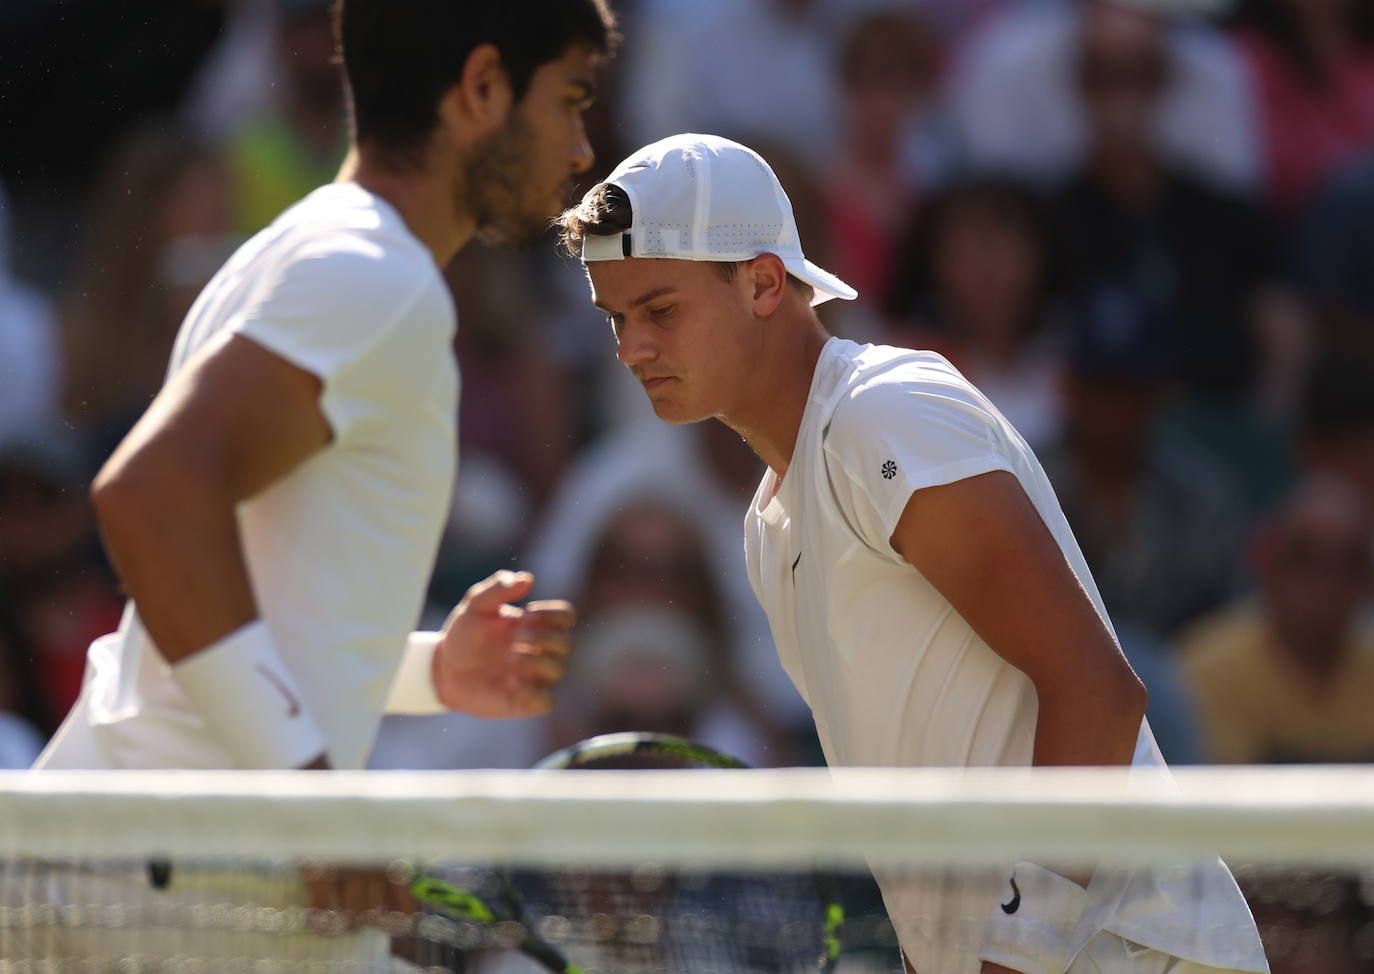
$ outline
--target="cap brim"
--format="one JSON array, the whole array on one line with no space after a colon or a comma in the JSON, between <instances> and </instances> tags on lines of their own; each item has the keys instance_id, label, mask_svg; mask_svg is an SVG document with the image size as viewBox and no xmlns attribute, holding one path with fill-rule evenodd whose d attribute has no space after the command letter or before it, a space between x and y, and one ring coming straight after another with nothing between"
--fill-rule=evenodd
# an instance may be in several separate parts
<instances>
[{"instance_id":1,"label":"cap brim","mask_svg":"<svg viewBox=\"0 0 1374 974\"><path fill-rule=\"evenodd\" d=\"M821 268L804 258L784 259L784 266L791 275L811 285L815 292L812 302L813 307L835 298L846 300L855 300L858 296L858 292L835 275Z\"/></svg>"}]
</instances>

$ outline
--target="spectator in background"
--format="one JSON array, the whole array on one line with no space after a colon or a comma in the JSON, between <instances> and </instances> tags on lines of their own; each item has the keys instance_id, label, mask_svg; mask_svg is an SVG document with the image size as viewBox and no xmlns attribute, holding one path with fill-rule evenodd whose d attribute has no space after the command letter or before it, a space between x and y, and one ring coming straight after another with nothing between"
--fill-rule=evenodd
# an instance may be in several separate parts
<instances>
[{"instance_id":1,"label":"spectator in background","mask_svg":"<svg viewBox=\"0 0 1374 974\"><path fill-rule=\"evenodd\" d=\"M13 607L7 604L5 592L0 587L0 770L24 770L29 768L40 753L51 727L46 708L32 677L33 661L27 638L14 615ZM35 719L34 712L41 712L42 716Z\"/></svg>"},{"instance_id":2,"label":"spectator in background","mask_svg":"<svg viewBox=\"0 0 1374 974\"><path fill-rule=\"evenodd\" d=\"M1374 4L1368 0L1243 0L1236 15L1238 44L1245 62L1259 117L1265 187L1269 198L1283 211L1293 213L1334 169L1367 146L1374 135Z\"/></svg>"},{"instance_id":3,"label":"spectator in background","mask_svg":"<svg viewBox=\"0 0 1374 974\"><path fill-rule=\"evenodd\" d=\"M674 513L672 534L684 535L684 543L703 548L703 564L719 606L711 634L728 667L728 679L760 703L748 709L765 714L764 722L811 747L809 712L780 666L766 619L749 584L740 547L738 510L749 501L758 473L758 460L742 441L721 424L700 424L683 428L669 427L652 420L612 431L579 455L557 490L534 533L527 559L536 578L537 593L585 591L588 602L577 602L584 618L609 601L605 583L590 580L610 524L629 509L651 498L661 524L666 510ZM623 560L609 560L603 551L599 560L626 585L637 584L633 572L616 570ZM774 754L766 754L764 764L788 763ZM715 684L724 686L727 678L713 673Z\"/></svg>"},{"instance_id":4,"label":"spectator in background","mask_svg":"<svg viewBox=\"0 0 1374 974\"><path fill-rule=\"evenodd\" d=\"M1360 345L1374 351L1374 231L1374 153L1367 152L1326 181L1301 215L1293 255L1297 281L1324 326L1325 340Z\"/></svg>"},{"instance_id":5,"label":"spectator in background","mask_svg":"<svg viewBox=\"0 0 1374 974\"><path fill-rule=\"evenodd\" d=\"M275 99L229 134L223 152L230 179L231 219L232 228L244 237L256 232L316 187L334 180L347 151L348 141L343 90L329 12L330 0L276 0L275 32L271 35L282 80Z\"/></svg>"},{"instance_id":6,"label":"spectator in background","mask_svg":"<svg viewBox=\"0 0 1374 974\"><path fill-rule=\"evenodd\" d=\"M555 750L600 734L632 730L669 734L704 741L713 736L723 748L719 733L713 734L710 710L720 708L719 689L712 681L712 640L690 612L669 604L612 608L590 617L578 628L576 658L558 692L558 705L549 717L548 750ZM751 755L765 754L757 739L739 741Z\"/></svg>"},{"instance_id":7,"label":"spectator in background","mask_svg":"<svg viewBox=\"0 0 1374 974\"><path fill-rule=\"evenodd\" d=\"M223 171L212 153L161 122L150 121L133 128L105 168L88 224L80 275L64 299L61 311L67 373L64 410L69 421L87 435L98 458L109 453L161 387L175 333L196 295L232 249L233 241L227 234Z\"/></svg>"},{"instance_id":8,"label":"spectator in background","mask_svg":"<svg viewBox=\"0 0 1374 974\"><path fill-rule=\"evenodd\" d=\"M21 712L46 733L54 728L50 715L63 715L76 699L82 683L87 648L95 638L116 628L123 605L99 554L92 512L85 493L92 472L76 435L60 427L35 429L0 446L0 618L8 618L10 626L0 625L0 648L24 648L32 660L0 654L0 712ZM17 701L6 694L17 690L21 695Z\"/></svg>"},{"instance_id":9,"label":"spectator in background","mask_svg":"<svg viewBox=\"0 0 1374 974\"><path fill-rule=\"evenodd\" d=\"M1129 290L1104 288L1074 306L1067 373L1063 382L1064 428L1062 440L1040 455L1114 623L1140 627L1157 637L1168 637L1184 624L1228 599L1236 586L1243 513L1234 490L1213 462L1162 433L1161 419L1171 368L1168 349L1158 338L1166 326Z\"/></svg>"},{"instance_id":10,"label":"spectator in background","mask_svg":"<svg viewBox=\"0 0 1374 974\"><path fill-rule=\"evenodd\" d=\"M942 192L916 211L912 233L901 257L897 288L889 305L893 327L887 339L896 344L931 348L945 355L984 392L1032 446L1038 449L1058 435L1060 424L1059 380L1062 369L1062 347L1052 321L1056 271L1053 240L1041 201L1032 190L1010 178L988 177L966 180Z\"/></svg>"},{"instance_id":11,"label":"spectator in background","mask_svg":"<svg viewBox=\"0 0 1374 974\"><path fill-rule=\"evenodd\" d=\"M1353 485L1329 476L1315 475L1304 480L1258 534L1254 557L1260 586L1259 599L1240 602L1197 624L1180 643L1182 664L1199 701L1207 753L1212 761L1223 763L1337 762L1374 761L1374 725L1369 708L1374 695L1374 639L1360 627L1360 609L1370 596L1374 565L1371 561L1374 514L1369 498Z\"/></svg>"},{"instance_id":12,"label":"spectator in background","mask_svg":"<svg viewBox=\"0 0 1374 974\"><path fill-rule=\"evenodd\" d=\"M1279 282L1278 242L1264 214L1251 201L1215 188L1175 163L1157 146L1152 127L1180 65L1163 26L1145 13L1096 0L1086 4L1075 68L1079 93L1091 134L1087 164L1058 191L1054 205L1070 290L1086 291L1105 283L1125 289L1157 310L1159 323L1169 330L1157 337L1171 345L1182 397L1170 420L1176 431L1226 467L1235 484L1243 485L1242 503L1250 511L1262 510L1281 493L1290 471L1283 435L1306 367L1309 327L1300 305Z\"/></svg>"},{"instance_id":13,"label":"spectator in background","mask_svg":"<svg viewBox=\"0 0 1374 974\"><path fill-rule=\"evenodd\" d=\"M25 286L12 275L10 264L10 209L4 187L0 184L0 443L26 429L54 420L57 416L62 377L61 348L55 314L49 302L38 292Z\"/></svg>"},{"instance_id":14,"label":"spectator in background","mask_svg":"<svg viewBox=\"0 0 1374 974\"><path fill-rule=\"evenodd\" d=\"M1093 29L1092 20L1115 8L1141 10L1160 5L1132 4L1127 0L1076 0L1066 3L1014 3L973 34L954 64L945 86L957 148L972 168L1013 172L1049 186L1082 165L1090 143L1089 123L1078 95L1077 73L1080 46ZM1147 120L1151 143L1168 162L1212 184L1238 191L1252 190L1259 184L1259 157L1249 90L1240 59L1223 37L1197 24L1152 20L1172 65L1155 111Z\"/></svg>"},{"instance_id":15,"label":"spectator in background","mask_svg":"<svg viewBox=\"0 0 1374 974\"><path fill-rule=\"evenodd\" d=\"M937 69L935 40L917 20L893 10L868 15L857 22L844 42L838 63L843 131L838 157L824 180L828 225L828 242L836 258L836 272L858 290L862 299L877 308L886 303L895 263L894 249L904 228L903 221L921 193L939 177L932 166L917 168L908 152L920 109L929 97Z\"/></svg>"},{"instance_id":16,"label":"spectator in background","mask_svg":"<svg viewBox=\"0 0 1374 974\"><path fill-rule=\"evenodd\" d=\"M1086 5L1080 44L1074 63L1077 85L1090 134L1086 164L1061 188L1054 203L1072 287L1087 288L1106 279L1126 286L1141 299L1162 310L1174 326L1173 340L1182 378L1191 391L1204 396L1241 397L1249 392L1258 355L1250 331L1250 311L1261 286L1275 274L1272 240L1258 211L1240 199L1217 191L1172 164L1158 149L1152 128L1176 65L1163 26L1143 13L1096 0Z\"/></svg>"},{"instance_id":17,"label":"spectator in background","mask_svg":"<svg viewBox=\"0 0 1374 974\"><path fill-rule=\"evenodd\" d=\"M622 495L614 511L602 523L581 573L579 610L589 622L620 611L659 608L681 613L681 624L671 646L653 652L674 656L676 663L668 686L690 718L690 736L757 765L793 764L793 754L779 721L768 712L756 689L744 680L738 660L731 658L732 633L718 583L710 563L706 539L688 515L649 492ZM628 688L644 682L632 643L645 643L649 629L640 621L612 640L605 630L589 625L586 631L604 642L604 657L585 661L603 668L593 675L606 679L624 677ZM580 653L568 663L575 686L595 687L594 676L578 673L583 661ZM565 710L560 719L598 721L597 732L638 729L629 725L612 728L605 725L606 715L595 719ZM606 698L597 709L630 706L628 697ZM708 687L712 693L691 693L693 687ZM688 645L705 652L687 653ZM561 747L574 740L552 742ZM585 694L575 702L588 702Z\"/></svg>"},{"instance_id":18,"label":"spectator in background","mask_svg":"<svg viewBox=\"0 0 1374 974\"><path fill-rule=\"evenodd\" d=\"M635 41L626 45L623 73L625 143L639 145L682 131L715 132L726 136L747 133L761 141L780 146L814 166L828 166L839 129L832 66L836 44L853 16L852 4L813 0L642 0L628 15L627 32Z\"/></svg>"},{"instance_id":19,"label":"spectator in background","mask_svg":"<svg viewBox=\"0 0 1374 974\"><path fill-rule=\"evenodd\" d=\"M1305 469L1345 480L1362 490L1370 503L1374 503L1374 363L1368 350L1336 346L1317 362L1310 374L1298 430L1298 450Z\"/></svg>"}]
</instances>

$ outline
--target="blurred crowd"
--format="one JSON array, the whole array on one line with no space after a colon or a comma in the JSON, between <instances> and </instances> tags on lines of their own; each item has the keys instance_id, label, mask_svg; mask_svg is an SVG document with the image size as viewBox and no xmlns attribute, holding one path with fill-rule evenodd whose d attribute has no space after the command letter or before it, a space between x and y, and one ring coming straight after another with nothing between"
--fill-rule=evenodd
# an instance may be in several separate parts
<instances>
[{"instance_id":1,"label":"blurred crowd","mask_svg":"<svg viewBox=\"0 0 1374 974\"><path fill-rule=\"evenodd\" d=\"M790 194L808 255L860 289L854 305L822 309L828 328L846 338L938 349L982 387L1038 451L1093 570L1127 654L1151 689L1151 723L1171 762L1362 762L1374 757L1374 269L1374 0L616 0L626 41L588 121L598 159L581 193L634 147L680 130L738 138L769 158ZM348 137L325 0L5 0L0 18L0 766L25 767L77 694L88 642L114 628L123 600L102 554L85 490L97 468L157 391L179 319L232 248L338 169ZM689 734L764 766L820 759L806 710L780 668L744 572L740 525L761 464L723 425L663 426L615 360L609 328L588 303L582 270L549 244L526 254L470 246L447 271L460 315L461 474L430 595L430 622L439 620L470 583L503 566L533 569L539 595L574 598L581 612L575 657L551 718L487 723L461 716L387 719L372 762L379 767L524 767L552 749L598 732L632 728Z\"/></svg>"},{"instance_id":2,"label":"blurred crowd","mask_svg":"<svg viewBox=\"0 0 1374 974\"><path fill-rule=\"evenodd\" d=\"M792 199L808 255L860 289L857 303L822 310L836 335L940 350L986 391L1038 451L1091 565L1127 653L1151 689L1151 723L1174 763L1374 760L1374 563L1374 0L721 0L618 0L625 42L588 121L598 159L581 192L636 146L678 131L709 131L751 144L773 163ZM0 764L24 767L76 695L89 640L115 627L122 599L101 552L85 490L95 470L157 391L177 325L200 288L236 245L338 169L348 140L325 0L7 0L0 12L0 713ZM806 711L781 670L744 573L740 528L761 464L724 426L664 427L617 363L576 261L557 255L551 242L526 254L470 246L447 271L460 314L461 475L429 602L438 620L471 582L504 565L533 569L540 595L574 598L581 612L575 659L552 718L500 724L458 717L388 719L373 762L386 767L526 766L551 749L596 732L632 728L688 733L766 766L819 760Z\"/></svg>"}]
</instances>

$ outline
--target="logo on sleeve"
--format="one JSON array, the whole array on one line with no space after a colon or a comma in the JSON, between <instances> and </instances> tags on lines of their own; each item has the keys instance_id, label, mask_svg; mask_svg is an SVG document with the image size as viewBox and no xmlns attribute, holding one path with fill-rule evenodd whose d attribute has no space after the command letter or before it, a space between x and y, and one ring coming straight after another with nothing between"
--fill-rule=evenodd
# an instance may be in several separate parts
<instances>
[{"instance_id":1,"label":"logo on sleeve","mask_svg":"<svg viewBox=\"0 0 1374 974\"><path fill-rule=\"evenodd\" d=\"M889 459L882 463L881 472L884 479L890 480L895 477L897 470L897 466L893 460Z\"/></svg>"}]
</instances>

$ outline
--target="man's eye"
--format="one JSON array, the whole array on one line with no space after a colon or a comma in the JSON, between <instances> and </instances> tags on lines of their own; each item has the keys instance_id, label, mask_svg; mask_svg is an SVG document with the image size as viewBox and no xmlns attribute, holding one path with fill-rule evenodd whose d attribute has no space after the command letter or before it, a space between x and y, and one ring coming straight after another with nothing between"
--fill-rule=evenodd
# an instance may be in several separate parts
<instances>
[{"instance_id":1,"label":"man's eye","mask_svg":"<svg viewBox=\"0 0 1374 974\"><path fill-rule=\"evenodd\" d=\"M650 315L656 318L661 318L671 314L674 309L674 306L660 306L662 307L650 308L649 311Z\"/></svg>"}]
</instances>

